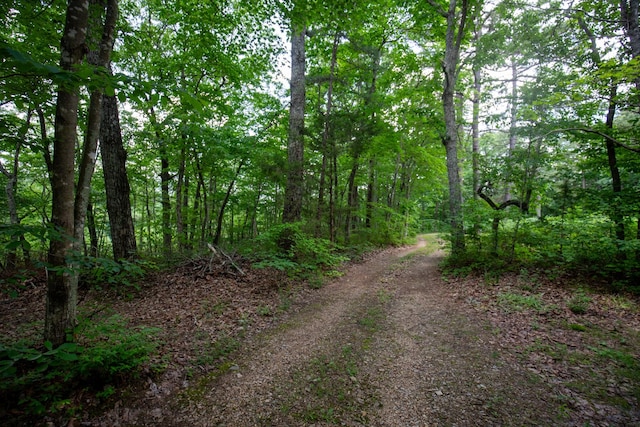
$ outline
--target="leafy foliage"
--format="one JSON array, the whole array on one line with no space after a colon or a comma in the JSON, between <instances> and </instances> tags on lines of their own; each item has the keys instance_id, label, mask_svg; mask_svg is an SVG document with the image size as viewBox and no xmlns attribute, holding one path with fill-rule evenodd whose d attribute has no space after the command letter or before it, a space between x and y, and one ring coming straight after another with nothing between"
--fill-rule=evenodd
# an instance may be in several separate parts
<instances>
[{"instance_id":1,"label":"leafy foliage","mask_svg":"<svg viewBox=\"0 0 640 427\"><path fill-rule=\"evenodd\" d=\"M310 236L302 231L302 227L300 223L277 225L261 235L255 240L256 246L246 253L257 260L253 265L259 268L271 267L281 270L286 270L296 274L301 274L305 272L313 272L334 267L347 260L347 258L337 253L338 247L327 240Z\"/></svg>"},{"instance_id":2,"label":"leafy foliage","mask_svg":"<svg viewBox=\"0 0 640 427\"><path fill-rule=\"evenodd\" d=\"M31 414L39 414L74 409L73 396L81 389L108 396L105 390L109 390L126 380L137 376L142 366L146 364L157 345L153 338L159 329L142 327L130 328L119 316L112 316L100 322L85 321L77 330L77 343L67 343L55 348L47 341L43 349L19 343L8 346L0 343L0 393L7 408L19 408Z\"/></svg>"},{"instance_id":3,"label":"leafy foliage","mask_svg":"<svg viewBox=\"0 0 640 427\"><path fill-rule=\"evenodd\" d=\"M89 286L100 289L114 290L118 292L127 292L139 290L139 281L150 271L156 269L155 263L143 260L136 260L132 261L124 260L117 261L107 258L83 256L79 258L77 266L80 270L83 281Z\"/></svg>"}]
</instances>

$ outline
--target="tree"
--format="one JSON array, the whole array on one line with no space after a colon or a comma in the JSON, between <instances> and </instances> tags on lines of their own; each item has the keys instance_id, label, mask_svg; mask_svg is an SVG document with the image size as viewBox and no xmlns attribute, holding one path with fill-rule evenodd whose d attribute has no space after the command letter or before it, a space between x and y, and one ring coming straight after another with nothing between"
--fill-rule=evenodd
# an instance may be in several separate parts
<instances>
[{"instance_id":1,"label":"tree","mask_svg":"<svg viewBox=\"0 0 640 427\"><path fill-rule=\"evenodd\" d=\"M442 65L442 70L444 74L444 87L442 95L445 128L442 141L446 151L447 165L447 172L449 187L449 207L452 236L452 251L455 256L465 252L465 245L464 226L462 210L462 189L459 169L458 148L459 144L458 125L456 116L455 99L456 86L459 74L460 52L465 33L465 28L470 10L469 0L450 0L446 11L434 0L428 1L446 21L445 50Z\"/></svg>"},{"instance_id":2,"label":"tree","mask_svg":"<svg viewBox=\"0 0 640 427\"><path fill-rule=\"evenodd\" d=\"M102 113L102 121L100 129L100 147L106 195L107 208L110 225L110 233L114 260L130 259L136 257L137 249L130 199L130 186L126 166L127 154L123 146L122 135L119 118L118 106L116 97L104 94L103 98Z\"/></svg>"},{"instance_id":3,"label":"tree","mask_svg":"<svg viewBox=\"0 0 640 427\"><path fill-rule=\"evenodd\" d=\"M66 341L67 333L76 326L77 282L72 281L69 266L69 258L73 247L74 225L74 193L75 147L77 129L79 96L77 87L59 86L55 122L55 136L53 156L51 238L48 260L48 280L44 337L56 347ZM80 64L85 54L86 35L88 30L89 4L83 0L69 0L67 8L65 25L61 45L61 58L60 65L63 70L72 71Z\"/></svg>"},{"instance_id":4,"label":"tree","mask_svg":"<svg viewBox=\"0 0 640 427\"><path fill-rule=\"evenodd\" d=\"M304 186L304 129L305 107L305 36L306 28L301 2L296 1L292 12L291 29L291 72L290 89L291 93L287 158L288 162L287 173L287 182L285 190L285 201L283 211L283 223L294 222L301 220Z\"/></svg>"}]
</instances>

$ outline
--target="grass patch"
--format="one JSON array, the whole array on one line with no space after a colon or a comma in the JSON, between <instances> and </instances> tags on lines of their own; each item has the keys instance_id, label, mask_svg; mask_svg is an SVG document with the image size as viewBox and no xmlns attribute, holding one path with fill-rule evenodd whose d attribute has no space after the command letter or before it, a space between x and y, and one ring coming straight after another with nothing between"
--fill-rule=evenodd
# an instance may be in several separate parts
<instances>
[{"instance_id":1,"label":"grass patch","mask_svg":"<svg viewBox=\"0 0 640 427\"><path fill-rule=\"evenodd\" d=\"M381 321L384 315L383 310L379 307L370 307L364 316L358 320L358 324L362 326L370 332L375 332L379 330Z\"/></svg>"},{"instance_id":2,"label":"grass patch","mask_svg":"<svg viewBox=\"0 0 640 427\"><path fill-rule=\"evenodd\" d=\"M592 300L591 297L587 296L584 290L579 289L574 295L567 303L568 308L575 314L585 314L587 311Z\"/></svg>"},{"instance_id":3,"label":"grass patch","mask_svg":"<svg viewBox=\"0 0 640 427\"><path fill-rule=\"evenodd\" d=\"M208 366L220 364L223 358L238 349L240 345L239 339L228 335L222 335L212 342L206 342L204 346L200 351L195 363L199 366Z\"/></svg>"},{"instance_id":4,"label":"grass patch","mask_svg":"<svg viewBox=\"0 0 640 427\"><path fill-rule=\"evenodd\" d=\"M528 310L532 310L541 313L545 313L551 310L552 306L545 304L541 294L532 294L526 295L508 292L498 294L498 305L504 310L508 312Z\"/></svg>"}]
</instances>

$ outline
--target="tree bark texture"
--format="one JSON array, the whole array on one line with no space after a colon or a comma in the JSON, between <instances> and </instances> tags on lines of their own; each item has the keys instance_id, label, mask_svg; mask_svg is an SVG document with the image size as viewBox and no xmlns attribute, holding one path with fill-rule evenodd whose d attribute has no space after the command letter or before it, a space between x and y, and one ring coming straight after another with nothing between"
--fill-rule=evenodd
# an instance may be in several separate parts
<instances>
[{"instance_id":1,"label":"tree bark texture","mask_svg":"<svg viewBox=\"0 0 640 427\"><path fill-rule=\"evenodd\" d=\"M88 121L79 168L79 174L74 203L74 250L79 253L83 247L86 216L90 195L91 182L95 169L102 114L103 89L96 89L91 93L88 111ZM109 67L111 54L115 39L115 28L118 17L118 7L117 0L90 0L90 16L87 41L90 46L95 44L97 48L88 52L87 59L91 65L105 69ZM106 7L104 23L101 18ZM74 276L77 281L77 272Z\"/></svg>"},{"instance_id":2,"label":"tree bark texture","mask_svg":"<svg viewBox=\"0 0 640 427\"><path fill-rule=\"evenodd\" d=\"M104 180L113 254L114 260L131 259L136 258L137 250L130 198L131 191L126 168L126 162L127 154L123 145L118 106L116 96L104 96L103 101L102 120L100 136L100 146Z\"/></svg>"},{"instance_id":3,"label":"tree bark texture","mask_svg":"<svg viewBox=\"0 0 640 427\"><path fill-rule=\"evenodd\" d=\"M291 59L291 81L290 85L291 95L288 146L288 166L283 215L283 222L287 223L299 221L301 217L303 196L304 158L304 124L305 102L305 28L303 24L293 27L291 46L292 50Z\"/></svg>"},{"instance_id":4,"label":"tree bark texture","mask_svg":"<svg viewBox=\"0 0 640 427\"><path fill-rule=\"evenodd\" d=\"M446 161L449 190L449 199L450 221L452 237L452 254L457 255L463 253L465 249L465 241L462 211L462 193L457 151L459 140L454 99L458 73L459 52L465 25L468 6L467 1L463 0L459 16L456 12L457 6L457 0L450 0L448 12L446 13L447 23L445 55L442 66L444 74L443 104L445 127L443 142L446 152Z\"/></svg>"},{"instance_id":5,"label":"tree bark texture","mask_svg":"<svg viewBox=\"0 0 640 427\"><path fill-rule=\"evenodd\" d=\"M79 96L77 88L59 87L56 106L54 148L52 168L52 215L51 222L53 227L48 258L48 275L44 338L55 346L65 343L68 332L75 327L77 312L77 289L69 279L68 257L73 247L74 221L74 189L75 151ZM87 0L68 0L65 26L61 44L61 69L71 71L82 61L85 53L89 6Z\"/></svg>"}]
</instances>

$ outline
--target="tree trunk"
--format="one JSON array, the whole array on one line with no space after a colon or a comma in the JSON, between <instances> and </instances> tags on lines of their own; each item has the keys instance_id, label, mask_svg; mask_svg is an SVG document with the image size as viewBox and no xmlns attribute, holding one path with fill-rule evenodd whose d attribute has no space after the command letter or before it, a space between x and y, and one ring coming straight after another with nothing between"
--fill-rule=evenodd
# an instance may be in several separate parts
<instances>
[{"instance_id":1,"label":"tree trunk","mask_svg":"<svg viewBox=\"0 0 640 427\"><path fill-rule=\"evenodd\" d=\"M175 218L176 219L177 235L179 252L180 251L184 250L184 246L186 242L185 233L185 224L183 208L183 200L185 177L185 148L184 145L180 151L180 155L178 169L178 180L176 186ZM183 145L185 139L183 135Z\"/></svg>"},{"instance_id":2,"label":"tree trunk","mask_svg":"<svg viewBox=\"0 0 640 427\"><path fill-rule=\"evenodd\" d=\"M104 96L100 140L100 146L105 186L107 206L110 228L113 256L116 261L124 259L130 260L137 256L137 245L135 235L130 198L130 185L126 168L126 162L127 154L123 145L117 100L115 96Z\"/></svg>"},{"instance_id":3,"label":"tree trunk","mask_svg":"<svg viewBox=\"0 0 640 427\"><path fill-rule=\"evenodd\" d=\"M606 139L606 144L608 163L612 181L612 187L614 196L618 196L622 191L622 183L617 161L615 145L610 139ZM623 214L620 211L620 207L618 202L614 201L611 207L612 211L612 218L615 225L615 232L617 240L621 241L625 241L625 227ZM613 82L610 89L608 111L605 124L607 128L612 129L616 110L616 103L615 98L617 94L617 85Z\"/></svg>"},{"instance_id":4,"label":"tree trunk","mask_svg":"<svg viewBox=\"0 0 640 427\"><path fill-rule=\"evenodd\" d=\"M336 203L338 183L337 151L335 140L332 140L331 157L331 179L329 209L329 236L331 242L336 242L337 237L336 216Z\"/></svg>"},{"instance_id":5,"label":"tree trunk","mask_svg":"<svg viewBox=\"0 0 640 427\"><path fill-rule=\"evenodd\" d=\"M621 12L621 20L626 34L629 40L631 55L633 59L640 57L640 33L639 10L639 0L620 0ZM636 104L637 110L640 114L640 77L636 77L635 84L637 95ZM637 239L640 239L640 209L638 213L637 230L636 235ZM636 259L640 262L640 250L636 250Z\"/></svg>"},{"instance_id":6,"label":"tree trunk","mask_svg":"<svg viewBox=\"0 0 640 427\"><path fill-rule=\"evenodd\" d=\"M235 174L227 189L226 193L220 208L217 219L217 223L215 235L213 241L214 245L218 245L221 237L222 223L223 223L224 213L237 178L241 170L244 165L244 159L239 164ZM231 236L233 236L233 228L232 226Z\"/></svg>"},{"instance_id":7,"label":"tree trunk","mask_svg":"<svg viewBox=\"0 0 640 427\"><path fill-rule=\"evenodd\" d=\"M329 155L328 151L329 141L331 134L331 124L332 100L335 68L337 61L337 52L339 41L339 32L336 31L332 48L329 78L327 93L327 98L324 125L322 139L322 162L319 187L318 205L316 215L316 235L318 238L321 234L322 215L324 207L324 197L326 182L327 166Z\"/></svg>"},{"instance_id":8,"label":"tree trunk","mask_svg":"<svg viewBox=\"0 0 640 427\"><path fill-rule=\"evenodd\" d=\"M17 226L21 223L18 214L16 200L19 166L19 160L20 152L30 126L32 111L29 107L24 125L17 140L12 164L11 171L7 170L0 160L0 171L7 179L5 190L7 198L7 206L9 211L10 223L11 226ZM6 267L9 271L15 269L17 265L17 248L13 247L8 251ZM14 244L19 241L24 239L23 235L21 236L12 231L11 236L11 240ZM23 247L23 251L27 252Z\"/></svg>"},{"instance_id":9,"label":"tree trunk","mask_svg":"<svg viewBox=\"0 0 640 427\"><path fill-rule=\"evenodd\" d=\"M518 78L518 72L515 58L511 57L511 100L510 117L509 138L508 153L507 160L511 161L516 147L517 137L516 131L517 129L517 100ZM505 179L506 180L505 201L510 200L512 197L511 191L514 184L510 180L511 170L511 165L509 165Z\"/></svg>"},{"instance_id":10,"label":"tree trunk","mask_svg":"<svg viewBox=\"0 0 640 427\"><path fill-rule=\"evenodd\" d=\"M51 238L48 256L48 274L44 338L55 346L65 343L68 333L76 326L77 308L77 283L71 282L67 259L73 247L74 223L74 185L75 151L79 96L78 89L60 86L58 90L55 119L55 128L54 151L52 167L52 215L51 222L56 234ZM71 72L81 62L84 55L88 20L88 3L84 0L68 0L65 26L61 44L61 68Z\"/></svg>"},{"instance_id":11,"label":"tree trunk","mask_svg":"<svg viewBox=\"0 0 640 427\"><path fill-rule=\"evenodd\" d=\"M88 228L90 238L89 243L89 248L88 252L89 256L94 257L98 257L98 237L97 233L94 213L93 206L90 202L87 207L86 213L87 221L87 230Z\"/></svg>"},{"instance_id":12,"label":"tree trunk","mask_svg":"<svg viewBox=\"0 0 640 427\"><path fill-rule=\"evenodd\" d=\"M90 195L91 181L94 173L97 156L98 144L98 139L100 132L102 111L103 89L96 89L91 93L88 114L88 122L80 164L78 182L76 188L74 207L74 249L78 254L83 246L86 216ZM111 54L115 39L115 27L118 17L118 9L117 0L90 0L90 9L95 9L90 23L87 41L89 45L97 44L97 50L89 51L87 59L91 65L103 68L109 68ZM106 13L104 23L101 18L106 7ZM77 272L71 276L77 281ZM101 29L101 39L97 36Z\"/></svg>"},{"instance_id":13,"label":"tree trunk","mask_svg":"<svg viewBox=\"0 0 640 427\"><path fill-rule=\"evenodd\" d=\"M612 180L612 187L614 195L618 195L622 190L621 178L617 164L615 145L607 138L605 138L609 169ZM578 24L590 40L591 59L596 66L600 66L602 59L599 51L597 47L597 40L590 27L586 24L582 18L578 14ZM617 107L616 103L617 89L617 84L612 82L610 88L608 98L608 109L605 124L608 129L613 129L615 115ZM623 216L620 212L618 204L614 202L612 209L611 218L615 225L616 238L621 241L625 239L624 221ZM624 9L625 1L621 1L621 5L623 9L622 17L623 21L625 16ZM636 2L637 7L637 0L631 0Z\"/></svg>"},{"instance_id":14,"label":"tree trunk","mask_svg":"<svg viewBox=\"0 0 640 427\"><path fill-rule=\"evenodd\" d=\"M450 0L448 12L446 13L447 23L445 55L443 63L444 80L443 101L445 128L445 134L443 140L446 152L446 161L449 190L449 205L453 255L463 254L465 250L465 241L462 211L462 194L457 151L459 142L458 138L456 114L454 100L455 91L458 75L458 68L460 46L462 41L468 8L467 0L462 0L460 16L456 15L457 0Z\"/></svg>"},{"instance_id":15,"label":"tree trunk","mask_svg":"<svg viewBox=\"0 0 640 427\"><path fill-rule=\"evenodd\" d=\"M291 56L292 60L291 67L291 98L289 124L287 182L285 190L285 196L283 212L283 222L287 223L299 221L301 218L303 195L304 151L304 122L305 100L305 25L292 23Z\"/></svg>"},{"instance_id":16,"label":"tree trunk","mask_svg":"<svg viewBox=\"0 0 640 427\"><path fill-rule=\"evenodd\" d=\"M348 179L347 202L347 210L345 220L344 234L345 238L345 242L349 242L352 230L355 226L356 216L356 211L358 203L358 194L357 187L355 184L355 180L359 166L359 158L357 155L353 161L353 165Z\"/></svg>"},{"instance_id":17,"label":"tree trunk","mask_svg":"<svg viewBox=\"0 0 640 427\"><path fill-rule=\"evenodd\" d=\"M367 228L372 228L374 205L376 201L375 186L376 186L375 159L369 159L369 177L367 185L366 205L365 226Z\"/></svg>"}]
</instances>

